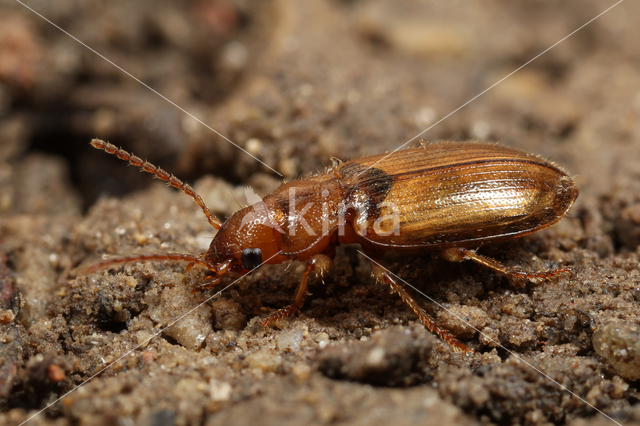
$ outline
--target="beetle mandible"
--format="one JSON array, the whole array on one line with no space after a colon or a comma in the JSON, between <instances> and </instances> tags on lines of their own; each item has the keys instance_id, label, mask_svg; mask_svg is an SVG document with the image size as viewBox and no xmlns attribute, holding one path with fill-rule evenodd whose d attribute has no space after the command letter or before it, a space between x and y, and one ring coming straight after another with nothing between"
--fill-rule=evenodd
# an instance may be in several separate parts
<instances>
[{"instance_id":1,"label":"beetle mandible","mask_svg":"<svg viewBox=\"0 0 640 426\"><path fill-rule=\"evenodd\" d=\"M443 259L454 262L470 260L510 277L533 280L547 279L570 269L562 268L546 272L526 272L515 270L475 252L480 246L526 235L549 226L563 218L579 194L573 179L561 168L534 155L498 145L472 142L424 144L420 147L343 162L335 162L325 172L285 183L258 203L240 210L223 223L212 214L202 199L191 187L165 171L107 142L94 139L92 145L136 166L192 197L201 208L212 227L218 230L207 251L198 255L174 253L141 255L110 259L93 266L91 270L126 262L164 260L182 261L207 268L211 276L199 289L212 288L228 272L245 274L265 264L277 264L294 260L306 261L306 267L291 305L275 312L262 322L263 327L298 310L303 305L311 271L321 276L330 269L338 245L359 243L364 253L375 261L370 264L375 278L388 284L415 313L425 326L450 344L454 350L467 351L467 347L438 325L391 274L377 263L386 251L413 253L439 251Z\"/></svg>"}]
</instances>

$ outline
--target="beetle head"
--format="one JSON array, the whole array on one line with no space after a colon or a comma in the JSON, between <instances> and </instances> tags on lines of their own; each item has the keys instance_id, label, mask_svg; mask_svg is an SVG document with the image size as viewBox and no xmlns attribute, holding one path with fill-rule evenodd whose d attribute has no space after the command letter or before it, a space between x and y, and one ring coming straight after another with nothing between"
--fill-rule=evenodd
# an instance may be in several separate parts
<instances>
[{"instance_id":1,"label":"beetle head","mask_svg":"<svg viewBox=\"0 0 640 426\"><path fill-rule=\"evenodd\" d=\"M266 263L278 263L282 261L278 255L279 251L275 236L278 231L275 231L264 203L260 202L252 206L247 207L237 212L225 222L214 238L208 250L205 254L205 261L212 266L220 276L228 271L240 273L245 273L253 270Z\"/></svg>"}]
</instances>

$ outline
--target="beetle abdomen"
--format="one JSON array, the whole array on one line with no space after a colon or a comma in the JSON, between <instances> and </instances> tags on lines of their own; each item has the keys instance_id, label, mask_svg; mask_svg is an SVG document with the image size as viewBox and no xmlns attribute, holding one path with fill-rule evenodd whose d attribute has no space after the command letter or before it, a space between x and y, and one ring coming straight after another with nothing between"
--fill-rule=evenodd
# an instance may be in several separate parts
<instances>
[{"instance_id":1,"label":"beetle abdomen","mask_svg":"<svg viewBox=\"0 0 640 426\"><path fill-rule=\"evenodd\" d=\"M335 171L344 186L346 196L355 213L352 226L359 237L375 245L395 249L410 249L439 248L451 246L477 246L484 243L527 234L546 227L562 218L577 196L578 191L572 179L560 168L533 155L509 148L492 145L472 143L437 143L422 148L399 151L388 156L381 155L344 163Z\"/></svg>"}]
</instances>

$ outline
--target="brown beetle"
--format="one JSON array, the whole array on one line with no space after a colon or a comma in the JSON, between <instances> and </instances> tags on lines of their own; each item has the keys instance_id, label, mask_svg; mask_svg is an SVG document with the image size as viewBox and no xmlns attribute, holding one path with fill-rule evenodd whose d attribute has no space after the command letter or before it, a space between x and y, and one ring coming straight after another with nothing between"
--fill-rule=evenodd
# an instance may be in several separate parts
<instances>
[{"instance_id":1,"label":"brown beetle","mask_svg":"<svg viewBox=\"0 0 640 426\"><path fill-rule=\"evenodd\" d=\"M386 251L414 253L437 249L447 261L471 260L510 277L534 280L545 279L570 270L566 267L549 272L533 273L510 269L496 261L475 253L479 246L529 234L547 227L563 218L579 194L575 183L562 169L532 154L492 144L470 143L435 143L416 148L334 164L326 172L285 183L258 203L238 211L224 223L218 220L191 187L168 173L108 143L95 139L92 145L134 165L181 190L196 201L217 233L207 251L198 255L171 253L134 256L107 260L94 266L92 270L124 262L162 260L186 261L191 266L197 264L209 269L211 277L200 289L213 287L228 272L245 274L264 264L277 264L294 260L306 261L306 268L291 305L272 314L262 323L265 327L271 322L288 315L301 307L306 295L310 271L322 275L330 269L337 245L359 243L371 260L374 277L390 285L417 315L427 328L448 342L455 350L467 351L466 347L433 320L388 271L376 263Z\"/></svg>"}]
</instances>

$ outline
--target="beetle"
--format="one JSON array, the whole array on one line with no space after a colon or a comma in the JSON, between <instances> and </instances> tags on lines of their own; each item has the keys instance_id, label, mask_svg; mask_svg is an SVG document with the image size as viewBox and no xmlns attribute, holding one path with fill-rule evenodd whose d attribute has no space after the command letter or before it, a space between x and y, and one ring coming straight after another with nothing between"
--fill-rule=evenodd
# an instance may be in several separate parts
<instances>
[{"instance_id":1,"label":"beetle","mask_svg":"<svg viewBox=\"0 0 640 426\"><path fill-rule=\"evenodd\" d=\"M310 272L322 276L330 269L338 245L358 243L371 262L373 276L379 281L387 283L415 313L423 324L458 351L468 351L467 347L436 322L379 262L385 252L420 253L437 250L443 259L453 262L471 260L509 277L536 281L571 271L567 267L545 272L526 272L508 267L476 252L477 247L526 235L549 226L563 218L579 194L574 181L563 169L535 155L499 145L473 142L424 144L420 147L343 162L337 160L324 172L285 183L254 205L239 210L223 223L213 215L199 195L187 184L161 169L107 142L94 139L91 144L159 178L193 198L217 232L207 251L198 255L175 253L140 255L110 259L93 266L92 270L126 262L168 260L188 262L187 271L197 264L208 269L209 279L195 291L213 287L229 272L247 274L265 264L279 264L293 260L306 261L306 267L291 305L277 311L262 322L263 327L301 308L306 297Z\"/></svg>"}]
</instances>

